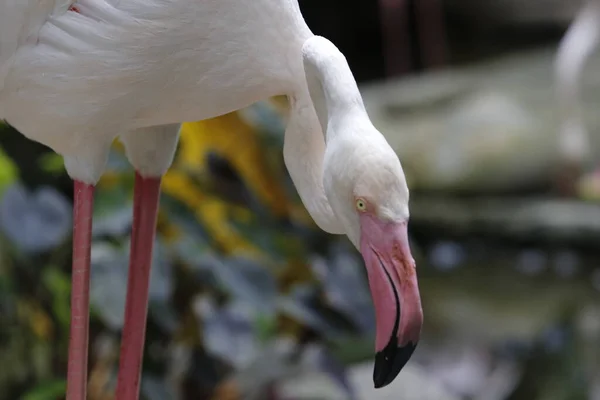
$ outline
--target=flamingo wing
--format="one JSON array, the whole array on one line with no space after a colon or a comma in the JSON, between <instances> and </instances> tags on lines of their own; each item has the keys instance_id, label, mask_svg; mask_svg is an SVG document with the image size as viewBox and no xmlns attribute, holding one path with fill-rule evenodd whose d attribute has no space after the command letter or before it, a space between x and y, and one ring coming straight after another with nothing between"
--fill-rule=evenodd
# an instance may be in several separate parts
<instances>
[{"instance_id":1,"label":"flamingo wing","mask_svg":"<svg viewBox=\"0 0 600 400\"><path fill-rule=\"evenodd\" d=\"M4 84L4 80L11 66L13 57L21 46L29 44L35 44L37 40L37 34L42 26L50 16L67 11L74 1L70 0L4 0L0 2L0 91L2 91Z\"/></svg>"}]
</instances>

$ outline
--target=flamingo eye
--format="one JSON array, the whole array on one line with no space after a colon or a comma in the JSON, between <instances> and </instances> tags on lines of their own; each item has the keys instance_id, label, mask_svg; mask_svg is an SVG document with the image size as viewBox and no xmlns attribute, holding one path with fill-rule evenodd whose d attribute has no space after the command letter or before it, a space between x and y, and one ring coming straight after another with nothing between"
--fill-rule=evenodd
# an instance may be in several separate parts
<instances>
[{"instance_id":1,"label":"flamingo eye","mask_svg":"<svg viewBox=\"0 0 600 400\"><path fill-rule=\"evenodd\" d=\"M356 200L356 208L361 212L365 212L367 208L366 202L362 199L360 199L360 198Z\"/></svg>"}]
</instances>

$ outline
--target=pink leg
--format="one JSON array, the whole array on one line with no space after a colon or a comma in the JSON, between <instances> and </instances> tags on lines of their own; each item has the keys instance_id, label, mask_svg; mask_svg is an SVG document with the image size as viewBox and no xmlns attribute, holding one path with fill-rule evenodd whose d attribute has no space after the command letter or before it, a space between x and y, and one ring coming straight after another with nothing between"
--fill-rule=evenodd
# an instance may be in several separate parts
<instances>
[{"instance_id":1,"label":"pink leg","mask_svg":"<svg viewBox=\"0 0 600 400\"><path fill-rule=\"evenodd\" d=\"M116 400L137 400L139 395L140 379L145 338L151 263L152 259L152 249L155 235L161 180L160 178L145 178L136 173L134 193L134 211L132 231L130 260L125 315L125 319L122 338L119 370L116 391Z\"/></svg>"},{"instance_id":2,"label":"pink leg","mask_svg":"<svg viewBox=\"0 0 600 400\"><path fill-rule=\"evenodd\" d=\"M71 309L71 318L68 363L67 390L66 400L86 400L86 394L88 359L89 311L90 265L92 221L94 186L83 183L75 180L74 185L73 228L72 276Z\"/></svg>"}]
</instances>

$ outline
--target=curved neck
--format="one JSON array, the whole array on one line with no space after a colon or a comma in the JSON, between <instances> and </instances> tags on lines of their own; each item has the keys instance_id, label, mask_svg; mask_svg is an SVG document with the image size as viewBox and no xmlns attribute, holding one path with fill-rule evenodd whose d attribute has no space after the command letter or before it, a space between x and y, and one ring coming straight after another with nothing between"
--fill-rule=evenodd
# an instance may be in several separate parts
<instances>
[{"instance_id":1,"label":"curved neck","mask_svg":"<svg viewBox=\"0 0 600 400\"><path fill-rule=\"evenodd\" d=\"M304 68L306 81L310 96L319 120L321 129L324 134L327 143L336 136L336 132L328 127L329 122L337 116L344 117L349 111L361 113L366 113L360 93L353 75L344 56L333 43L323 37L315 36L306 41L302 50Z\"/></svg>"},{"instance_id":2,"label":"curved neck","mask_svg":"<svg viewBox=\"0 0 600 400\"><path fill-rule=\"evenodd\" d=\"M341 234L346 233L332 210L323 186L323 167L326 147L343 133L328 129L329 122L338 115L342 116L354 108L366 113L356 83L345 58L333 44L326 39L315 36L305 42L303 49L303 57L305 76L300 78L302 81L307 80L289 100L291 111L285 135L284 150L284 158L288 171L304 205L319 227L328 233Z\"/></svg>"}]
</instances>

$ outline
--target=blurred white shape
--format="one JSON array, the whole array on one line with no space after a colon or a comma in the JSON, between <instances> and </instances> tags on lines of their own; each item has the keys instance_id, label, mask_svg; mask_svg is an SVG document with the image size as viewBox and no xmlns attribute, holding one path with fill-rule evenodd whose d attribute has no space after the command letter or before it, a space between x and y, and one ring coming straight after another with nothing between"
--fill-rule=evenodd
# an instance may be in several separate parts
<instances>
[{"instance_id":1,"label":"blurred white shape","mask_svg":"<svg viewBox=\"0 0 600 400\"><path fill-rule=\"evenodd\" d=\"M565 34L559 45L555 63L555 77L557 85L557 94L560 113L562 118L560 128L559 142L561 155L567 161L581 163L587 161L591 155L591 148L588 133L584 125L583 117L580 104L580 83L583 70L588 59L595 49L600 39L600 2L596 0L588 0L581 9Z\"/></svg>"},{"instance_id":2,"label":"blurred white shape","mask_svg":"<svg viewBox=\"0 0 600 400\"><path fill-rule=\"evenodd\" d=\"M457 395L471 397L482 392L486 385L487 377L490 371L490 359L488 353L480 349L461 346L461 348L456 348L438 353L434 362L427 367L431 370L432 376Z\"/></svg>"},{"instance_id":3,"label":"blurred white shape","mask_svg":"<svg viewBox=\"0 0 600 400\"><path fill-rule=\"evenodd\" d=\"M443 270L451 270L461 265L465 260L465 251L458 243L452 242L439 242L434 245L429 254L429 262L438 269Z\"/></svg>"}]
</instances>

